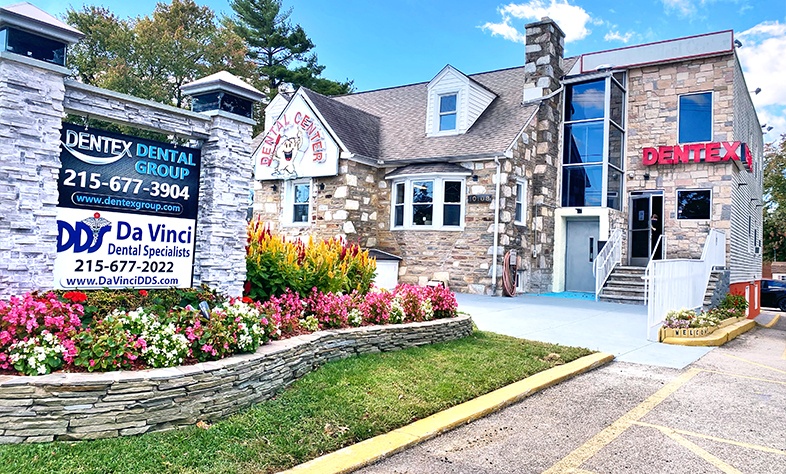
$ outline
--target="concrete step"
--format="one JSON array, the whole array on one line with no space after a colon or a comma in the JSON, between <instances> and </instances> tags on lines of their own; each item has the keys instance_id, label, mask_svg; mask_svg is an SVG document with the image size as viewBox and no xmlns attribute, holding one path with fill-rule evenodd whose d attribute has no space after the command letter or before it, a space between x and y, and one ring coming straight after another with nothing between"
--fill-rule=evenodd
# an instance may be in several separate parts
<instances>
[{"instance_id":1,"label":"concrete step","mask_svg":"<svg viewBox=\"0 0 786 474\"><path fill-rule=\"evenodd\" d=\"M615 303L630 304L639 305L644 305L645 303L643 297L639 297L620 295L604 295L602 294L598 296L600 301Z\"/></svg>"}]
</instances>

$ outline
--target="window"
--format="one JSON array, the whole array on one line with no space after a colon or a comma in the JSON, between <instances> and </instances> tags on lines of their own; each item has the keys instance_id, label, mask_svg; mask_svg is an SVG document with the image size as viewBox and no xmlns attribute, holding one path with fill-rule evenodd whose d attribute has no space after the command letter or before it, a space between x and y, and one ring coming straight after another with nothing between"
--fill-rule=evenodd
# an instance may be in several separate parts
<instances>
[{"instance_id":1,"label":"window","mask_svg":"<svg viewBox=\"0 0 786 474\"><path fill-rule=\"evenodd\" d=\"M393 228L414 229L426 228L430 229L451 228L461 228L463 224L465 188L463 179L419 177L398 181L393 184L391 219Z\"/></svg>"},{"instance_id":2,"label":"window","mask_svg":"<svg viewBox=\"0 0 786 474\"><path fill-rule=\"evenodd\" d=\"M412 201L413 217L412 224L418 226L431 226L433 223L433 211L434 195L433 191L434 181L415 181L412 185Z\"/></svg>"},{"instance_id":3,"label":"window","mask_svg":"<svg viewBox=\"0 0 786 474\"><path fill-rule=\"evenodd\" d=\"M285 197L285 219L286 223L296 225L309 225L311 221L311 184L310 180L285 181L286 188Z\"/></svg>"},{"instance_id":4,"label":"window","mask_svg":"<svg viewBox=\"0 0 786 474\"><path fill-rule=\"evenodd\" d=\"M712 92L705 92L702 93L679 96L679 143L685 143L704 142L712 140Z\"/></svg>"},{"instance_id":5,"label":"window","mask_svg":"<svg viewBox=\"0 0 786 474\"><path fill-rule=\"evenodd\" d=\"M615 73L614 75L585 82L566 85L565 119L562 170L562 206L569 207L600 206L621 209L622 181L624 160L625 120L625 90L623 86L624 73Z\"/></svg>"},{"instance_id":6,"label":"window","mask_svg":"<svg viewBox=\"0 0 786 474\"><path fill-rule=\"evenodd\" d=\"M523 180L517 180L516 186L515 207L515 216L514 220L516 224L522 225L526 225L527 211L526 207L527 195L527 183Z\"/></svg>"},{"instance_id":7,"label":"window","mask_svg":"<svg viewBox=\"0 0 786 474\"><path fill-rule=\"evenodd\" d=\"M394 217L394 227L399 227L404 225L405 187L405 182L395 184L394 193L395 197L394 204L394 209L393 213Z\"/></svg>"},{"instance_id":8,"label":"window","mask_svg":"<svg viewBox=\"0 0 786 474\"><path fill-rule=\"evenodd\" d=\"M443 95L439 97L439 131L456 130L457 126L457 94L451 94L449 95Z\"/></svg>"},{"instance_id":9,"label":"window","mask_svg":"<svg viewBox=\"0 0 786 474\"><path fill-rule=\"evenodd\" d=\"M0 50L4 50L35 59L63 66L65 65L66 49L66 43L53 40L24 31L11 28L4 28L0 34Z\"/></svg>"},{"instance_id":10,"label":"window","mask_svg":"<svg viewBox=\"0 0 786 474\"><path fill-rule=\"evenodd\" d=\"M682 220L697 219L710 219L711 203L711 190L677 190L677 218Z\"/></svg>"}]
</instances>

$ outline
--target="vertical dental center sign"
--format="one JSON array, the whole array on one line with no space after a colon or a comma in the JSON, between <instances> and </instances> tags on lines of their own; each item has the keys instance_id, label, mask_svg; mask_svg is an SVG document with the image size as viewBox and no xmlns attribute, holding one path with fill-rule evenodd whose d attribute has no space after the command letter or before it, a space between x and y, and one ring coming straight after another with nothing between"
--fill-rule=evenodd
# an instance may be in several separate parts
<instances>
[{"instance_id":1,"label":"vertical dental center sign","mask_svg":"<svg viewBox=\"0 0 786 474\"><path fill-rule=\"evenodd\" d=\"M192 283L201 156L199 149L178 146L64 123L61 135L61 168L58 181L59 201L57 212L58 238L54 288L147 288L190 287Z\"/></svg>"}]
</instances>

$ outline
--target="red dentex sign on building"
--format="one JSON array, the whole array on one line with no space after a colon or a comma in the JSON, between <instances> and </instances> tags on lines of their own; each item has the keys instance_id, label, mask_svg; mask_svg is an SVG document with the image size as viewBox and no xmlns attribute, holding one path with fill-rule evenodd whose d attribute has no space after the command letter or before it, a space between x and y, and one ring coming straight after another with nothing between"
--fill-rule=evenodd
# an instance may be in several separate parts
<instances>
[{"instance_id":1,"label":"red dentex sign on building","mask_svg":"<svg viewBox=\"0 0 786 474\"><path fill-rule=\"evenodd\" d=\"M752 172L753 168L752 156L748 147L743 142L712 142L643 148L642 161L645 166L660 165L675 165L680 163L719 162L726 162L731 160L742 161L747 169Z\"/></svg>"}]
</instances>

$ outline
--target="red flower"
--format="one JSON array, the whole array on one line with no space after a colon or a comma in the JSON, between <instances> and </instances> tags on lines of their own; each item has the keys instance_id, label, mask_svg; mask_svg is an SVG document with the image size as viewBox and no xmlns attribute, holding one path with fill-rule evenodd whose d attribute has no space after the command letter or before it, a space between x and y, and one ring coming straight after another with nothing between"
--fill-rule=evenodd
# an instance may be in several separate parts
<instances>
[{"instance_id":1,"label":"red flower","mask_svg":"<svg viewBox=\"0 0 786 474\"><path fill-rule=\"evenodd\" d=\"M63 294L63 298L67 299L74 303L83 303L87 300L87 296L85 293L77 291L70 291Z\"/></svg>"},{"instance_id":2,"label":"red flower","mask_svg":"<svg viewBox=\"0 0 786 474\"><path fill-rule=\"evenodd\" d=\"M143 297L147 297L148 295L148 291L143 289L142 289L140 290L139 291L139 295L141 295Z\"/></svg>"},{"instance_id":3,"label":"red flower","mask_svg":"<svg viewBox=\"0 0 786 474\"><path fill-rule=\"evenodd\" d=\"M251 289L251 283L250 281L246 281L244 284L244 291L245 293L249 293Z\"/></svg>"},{"instance_id":4,"label":"red flower","mask_svg":"<svg viewBox=\"0 0 786 474\"><path fill-rule=\"evenodd\" d=\"M248 304L253 304L254 302L254 300L249 297L245 296L242 298L242 302Z\"/></svg>"}]
</instances>

